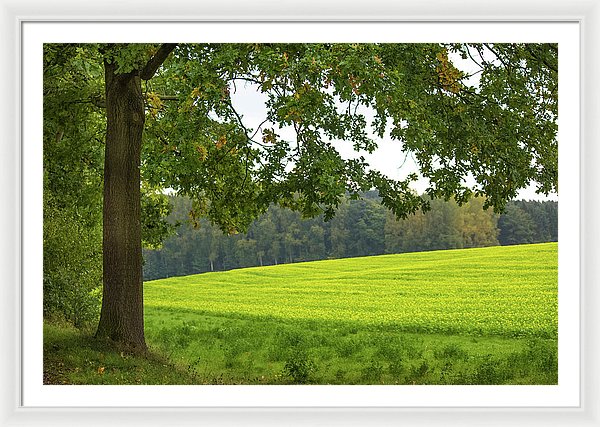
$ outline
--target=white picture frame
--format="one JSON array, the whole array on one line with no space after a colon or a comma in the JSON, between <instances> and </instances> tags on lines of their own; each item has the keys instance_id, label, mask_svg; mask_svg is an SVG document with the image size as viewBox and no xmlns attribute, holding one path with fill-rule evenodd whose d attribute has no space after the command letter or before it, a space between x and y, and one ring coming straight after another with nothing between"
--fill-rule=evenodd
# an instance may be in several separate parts
<instances>
[{"instance_id":1,"label":"white picture frame","mask_svg":"<svg viewBox=\"0 0 600 427\"><path fill-rule=\"evenodd\" d=\"M598 266L594 263L596 248L594 242L599 230L592 220L598 216L598 190L591 184L598 181L598 150L593 143L600 135L597 121L599 85L593 77L599 70L599 57L594 48L599 39L600 7L595 0L585 0L574 6L565 0L549 3L527 0L488 4L471 0L428 3L374 1L365 6L357 1L318 3L313 1L288 4L274 1L257 6L240 0L200 6L181 0L169 3L169 11L163 10L164 4L154 0L141 5L128 2L117 8L97 3L83 6L71 0L46 5L37 1L23 1L15 5L1 4L3 50L6 54L0 86L3 142L0 178L7 196L0 218L2 226L2 276L4 285L0 292L2 308L1 337L6 359L2 365L0 420L3 425L48 425L61 423L95 425L120 424L171 425L201 424L216 425L279 425L283 424L364 425L390 424L449 425L599 425L600 417L595 403L599 401L598 335L593 328L599 321L594 305L599 303L598 292L593 285L598 277ZM28 21L76 21L119 20L163 20L177 22L188 20L223 21L371 21L472 21L492 23L502 21L575 21L581 24L582 101L581 156L581 230L580 234L581 264L581 315L582 371L581 406L576 408L412 408L371 408L367 407L337 408L273 408L265 407L243 408L76 408L22 407L22 351L21 340L22 310L22 260L29 255L22 253L22 232L28 226L27 213L22 209L23 149L21 139L21 66L22 26Z\"/></svg>"}]
</instances>

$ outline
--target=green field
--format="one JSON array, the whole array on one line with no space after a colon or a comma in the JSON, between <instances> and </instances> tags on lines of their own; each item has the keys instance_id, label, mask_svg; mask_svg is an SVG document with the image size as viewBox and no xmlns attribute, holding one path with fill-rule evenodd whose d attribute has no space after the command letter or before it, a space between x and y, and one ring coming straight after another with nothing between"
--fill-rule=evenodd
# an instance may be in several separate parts
<instances>
[{"instance_id":1,"label":"green field","mask_svg":"<svg viewBox=\"0 0 600 427\"><path fill-rule=\"evenodd\" d=\"M152 349L167 356L174 364L186 370L194 382L213 384L286 384L305 383L328 384L556 384L558 376L557 357L557 243L442 251L311 262L219 272L146 282L144 293L147 342Z\"/></svg>"}]
</instances>

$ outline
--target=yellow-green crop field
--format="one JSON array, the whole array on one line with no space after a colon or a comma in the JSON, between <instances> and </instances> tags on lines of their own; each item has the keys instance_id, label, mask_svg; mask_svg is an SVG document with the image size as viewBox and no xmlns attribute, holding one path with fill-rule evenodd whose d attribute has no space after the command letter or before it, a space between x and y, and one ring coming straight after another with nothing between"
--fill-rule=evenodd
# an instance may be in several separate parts
<instances>
[{"instance_id":1,"label":"yellow-green crop field","mask_svg":"<svg viewBox=\"0 0 600 427\"><path fill-rule=\"evenodd\" d=\"M244 269L152 281L145 284L145 302L147 309L164 308L199 311L219 315L245 315L279 319L346 321L367 325L387 325L410 331L441 332L476 334L524 335L556 337L558 324L557 305L557 244L541 244L461 250L454 250L334 260Z\"/></svg>"},{"instance_id":2,"label":"yellow-green crop field","mask_svg":"<svg viewBox=\"0 0 600 427\"><path fill-rule=\"evenodd\" d=\"M558 281L557 243L440 251L321 261L245 269L158 280L145 283L146 331L149 344L161 349L198 374L200 382L249 383L315 382L327 383L554 383L557 377ZM505 370L489 374L489 368ZM539 372L530 370L539 365Z\"/></svg>"}]
</instances>

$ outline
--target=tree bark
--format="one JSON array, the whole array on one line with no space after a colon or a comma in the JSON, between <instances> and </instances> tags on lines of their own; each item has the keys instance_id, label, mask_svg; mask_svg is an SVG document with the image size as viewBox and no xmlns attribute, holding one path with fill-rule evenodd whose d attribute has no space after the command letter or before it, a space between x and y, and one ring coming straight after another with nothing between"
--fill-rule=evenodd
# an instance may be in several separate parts
<instances>
[{"instance_id":1,"label":"tree bark","mask_svg":"<svg viewBox=\"0 0 600 427\"><path fill-rule=\"evenodd\" d=\"M104 171L103 230L103 297L99 323L96 336L100 338L108 338L127 345L134 349L143 351L147 349L144 334L141 215L140 171L142 136L145 120L144 99L142 94L141 79L150 80L177 44L163 44L142 69L125 74L116 74L116 63L105 61L105 92L107 125Z\"/></svg>"},{"instance_id":2,"label":"tree bark","mask_svg":"<svg viewBox=\"0 0 600 427\"><path fill-rule=\"evenodd\" d=\"M105 81L107 126L104 171L103 250L103 297L99 324L96 335L126 344L140 350L146 349L144 334L143 309L141 222L140 175L141 148L144 123L144 104L139 73L115 74L115 64L105 63Z\"/></svg>"}]
</instances>

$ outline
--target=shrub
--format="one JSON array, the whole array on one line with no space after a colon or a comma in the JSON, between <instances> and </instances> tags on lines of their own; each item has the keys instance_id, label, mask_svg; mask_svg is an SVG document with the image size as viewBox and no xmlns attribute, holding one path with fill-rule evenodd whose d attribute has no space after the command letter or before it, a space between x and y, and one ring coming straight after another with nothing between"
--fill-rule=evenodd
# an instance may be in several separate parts
<instances>
[{"instance_id":1,"label":"shrub","mask_svg":"<svg viewBox=\"0 0 600 427\"><path fill-rule=\"evenodd\" d=\"M316 368L315 364L308 356L305 350L299 348L295 348L286 361L283 370L283 374L296 384L304 384L309 382L311 374L313 373Z\"/></svg>"},{"instance_id":2,"label":"shrub","mask_svg":"<svg viewBox=\"0 0 600 427\"><path fill-rule=\"evenodd\" d=\"M99 314L101 297L102 271L101 246L101 229L90 227L82 220L75 217L67 210L62 210L45 207L44 218L44 244L43 307L45 318L62 318L79 328L97 320Z\"/></svg>"}]
</instances>

